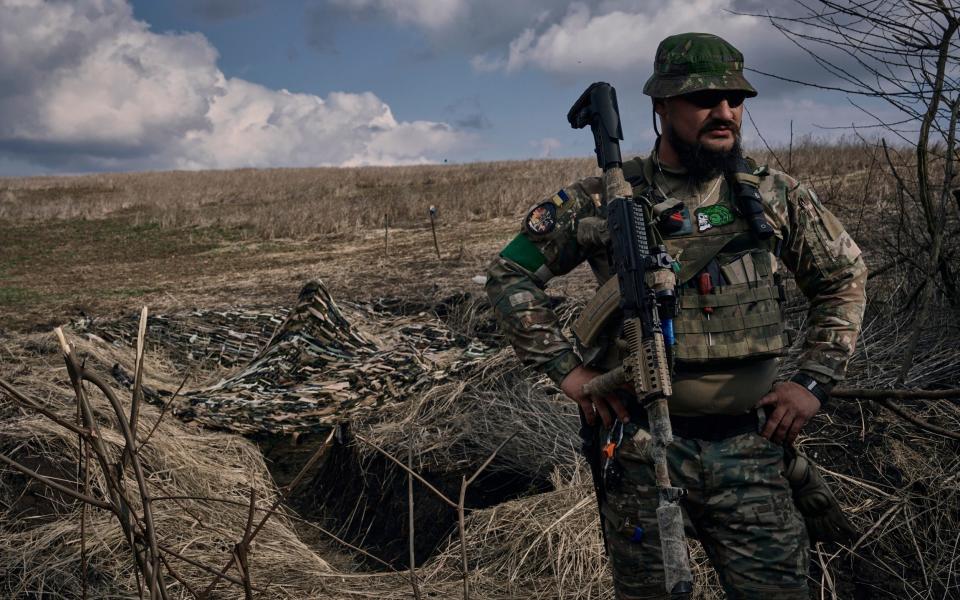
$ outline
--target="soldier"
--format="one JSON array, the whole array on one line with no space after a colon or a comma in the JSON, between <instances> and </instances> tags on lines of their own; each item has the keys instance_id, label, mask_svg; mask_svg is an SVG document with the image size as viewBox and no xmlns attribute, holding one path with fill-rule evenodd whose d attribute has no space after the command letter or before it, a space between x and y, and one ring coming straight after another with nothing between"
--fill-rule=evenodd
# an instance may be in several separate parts
<instances>
[{"instance_id":1,"label":"soldier","mask_svg":"<svg viewBox=\"0 0 960 600\"><path fill-rule=\"evenodd\" d=\"M740 130L744 99L758 94L743 76L743 55L719 37L699 32L670 36L658 46L653 73L644 87L662 128L650 157L627 160L622 167L637 200L646 204L663 244L680 265L670 408L675 443L667 449L671 481L689 491L683 503L687 533L700 539L730 598L807 599L808 533L798 505L809 523L817 523L830 508L823 498L814 470L805 471L802 459L785 465L785 451L793 457L791 442L827 400L832 386L842 378L859 332L865 304L866 268L856 244L810 188L786 174L762 166L741 176L759 187L766 218L777 233L767 242L754 237L730 196L736 177L730 172L740 155ZM599 416L605 433L617 422L635 424L615 455L622 474L619 483L606 482L601 499L601 519L618 598L657 598L665 595L660 543L657 533L655 479L646 450L645 413L630 393L588 398L582 391L584 383L622 362L617 312L576 331L586 331L578 352L564 335L543 287L587 260L600 286L616 278L609 265L603 189L597 176L572 183L530 209L520 232L489 265L486 289L502 330L524 363L545 372L594 424ZM811 304L799 370L788 381L775 382L779 360L789 345L784 326L779 267L789 269ZM799 469L800 477L785 478Z\"/></svg>"}]
</instances>

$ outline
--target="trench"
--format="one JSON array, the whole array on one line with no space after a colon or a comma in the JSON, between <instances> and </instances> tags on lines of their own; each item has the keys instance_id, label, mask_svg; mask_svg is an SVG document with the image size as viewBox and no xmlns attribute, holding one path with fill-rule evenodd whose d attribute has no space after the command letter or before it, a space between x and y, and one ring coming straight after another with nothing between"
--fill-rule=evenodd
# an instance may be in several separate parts
<instances>
[{"instance_id":1,"label":"trench","mask_svg":"<svg viewBox=\"0 0 960 600\"><path fill-rule=\"evenodd\" d=\"M381 454L360 449L359 442L353 439L348 428L342 426L335 439L335 443L323 460L312 469L288 503L299 515L333 532L339 537L399 569L409 567L409 514L408 477L405 471ZM457 294L436 302L426 303L396 299L382 299L375 304L378 311L395 315L434 314L455 334L457 345L464 347L474 338L493 344L500 343L498 330L487 300L467 294ZM467 511L488 508L512 500L553 490L548 470L530 469L520 472L501 462L498 456L466 490L465 507ZM456 509L441 500L421 482L413 481L415 562L422 564L437 553L457 531L458 515ZM275 436L255 438L278 485L284 485L292 479L326 437L327 433L307 433L297 437ZM471 476L478 465L469 465L431 471L416 467L416 472L453 502L457 502L463 478ZM378 570L383 566L359 554L356 558L363 567Z\"/></svg>"},{"instance_id":2,"label":"trench","mask_svg":"<svg viewBox=\"0 0 960 600\"><path fill-rule=\"evenodd\" d=\"M324 459L314 467L288 501L288 505L301 516L333 532L339 537L399 569L409 567L409 515L408 478L406 472L382 455L359 454L356 441L347 434L338 437ZM441 500L421 482L413 481L415 561L420 565L432 557L457 530L458 515L455 509ZM495 461L469 487L465 496L466 511L488 508L515 499L551 490L552 484L546 479L498 469ZM309 434L298 438L261 438L256 440L278 485L287 485L327 435ZM418 474L453 501L457 502L463 477L473 475L469 470L438 472L417 470ZM356 559L365 567L377 570L383 566L359 554Z\"/></svg>"}]
</instances>

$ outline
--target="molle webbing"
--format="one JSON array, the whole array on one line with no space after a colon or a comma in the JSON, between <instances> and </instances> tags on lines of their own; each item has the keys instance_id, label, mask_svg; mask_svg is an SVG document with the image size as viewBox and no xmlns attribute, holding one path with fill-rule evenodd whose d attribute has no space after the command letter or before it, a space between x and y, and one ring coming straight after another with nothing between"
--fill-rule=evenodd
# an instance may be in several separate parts
<instances>
[{"instance_id":1,"label":"molle webbing","mask_svg":"<svg viewBox=\"0 0 960 600\"><path fill-rule=\"evenodd\" d=\"M667 236L663 240L670 254L680 262L678 304L680 311L674 322L677 343L673 348L674 359L693 364L713 361L770 358L783 355L788 345L784 330L780 290L775 281L768 245L758 241L752 233L748 222L739 216L727 193L722 190L719 202L732 210L737 217L731 224L695 231L691 235ZM601 342L600 334L608 320L619 309L619 289L615 277L601 288L585 309L574 328L582 348L590 348ZM740 267L741 278L728 279L728 285L715 285L714 293L700 296L688 283L712 261L717 260L722 269L746 254L750 256L749 268ZM633 159L622 163L623 176L633 187L634 199L652 193L653 168L650 160ZM601 368L613 368L624 359L615 345L601 349L594 364ZM708 319L704 307L712 309Z\"/></svg>"},{"instance_id":2,"label":"molle webbing","mask_svg":"<svg viewBox=\"0 0 960 600\"><path fill-rule=\"evenodd\" d=\"M703 362L716 359L735 357L769 357L781 355L786 346L781 334L780 341L770 341L756 337L748 338L733 342L717 343L711 346L704 345L700 346L689 346L676 353L678 359L691 362Z\"/></svg>"},{"instance_id":3,"label":"molle webbing","mask_svg":"<svg viewBox=\"0 0 960 600\"><path fill-rule=\"evenodd\" d=\"M755 284L741 284L716 287L717 293L703 296L691 294L681 296L679 300L681 309L702 309L706 307L724 307L763 301L764 300L779 300L779 292L777 288L765 285L757 288Z\"/></svg>"},{"instance_id":4,"label":"molle webbing","mask_svg":"<svg viewBox=\"0 0 960 600\"><path fill-rule=\"evenodd\" d=\"M782 320L779 312L759 312L755 314L715 318L699 321L685 321L675 324L675 333L687 333L691 334L704 333L745 332L745 330L774 325L778 325Z\"/></svg>"},{"instance_id":5,"label":"molle webbing","mask_svg":"<svg viewBox=\"0 0 960 600\"><path fill-rule=\"evenodd\" d=\"M679 300L680 314L673 325L678 340L674 350L677 360L691 362L704 362L709 360L771 357L781 355L787 346L780 304L780 294L767 260L757 258L753 262L756 266L756 281L716 287L713 294L699 295L695 288L685 287ZM708 317L703 308L709 307L713 311Z\"/></svg>"}]
</instances>

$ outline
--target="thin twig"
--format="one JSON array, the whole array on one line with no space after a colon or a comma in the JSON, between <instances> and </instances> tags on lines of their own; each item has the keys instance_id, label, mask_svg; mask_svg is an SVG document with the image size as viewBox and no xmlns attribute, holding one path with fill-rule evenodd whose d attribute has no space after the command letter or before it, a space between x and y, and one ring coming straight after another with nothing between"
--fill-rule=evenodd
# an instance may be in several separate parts
<instances>
[{"instance_id":1,"label":"thin twig","mask_svg":"<svg viewBox=\"0 0 960 600\"><path fill-rule=\"evenodd\" d=\"M839 398L878 400L890 398L903 400L908 399L926 399L931 400L960 398L960 389L928 390L883 390L859 388L837 388L831 391L831 396Z\"/></svg>"},{"instance_id":2,"label":"thin twig","mask_svg":"<svg viewBox=\"0 0 960 600\"><path fill-rule=\"evenodd\" d=\"M244 533L240 542L235 547L235 556L237 560L238 569L244 582L245 600L252 600L253 596L252 586L249 569L248 558L249 542L252 536L252 530L255 517L256 501L256 489L251 487L248 513Z\"/></svg>"},{"instance_id":3,"label":"thin twig","mask_svg":"<svg viewBox=\"0 0 960 600\"><path fill-rule=\"evenodd\" d=\"M256 536L276 509L300 483L310 469L331 447L337 430L333 429L323 443L308 460L289 484L282 489L279 496L254 529L249 537L248 543ZM234 564L235 558L231 552L231 556L226 565L219 571L214 571L215 577L203 592L203 597L208 598L221 578Z\"/></svg>"},{"instance_id":4,"label":"thin twig","mask_svg":"<svg viewBox=\"0 0 960 600\"><path fill-rule=\"evenodd\" d=\"M410 470L401 462L374 443L359 435L355 435L354 438L370 446L396 464L405 471L419 481L435 494L438 498L454 509L458 509L458 504L451 500L435 487L414 471Z\"/></svg>"},{"instance_id":5,"label":"thin twig","mask_svg":"<svg viewBox=\"0 0 960 600\"><path fill-rule=\"evenodd\" d=\"M392 571L396 571L394 566L380 558L344 540L328 530L310 521L290 512L273 509L256 507L256 511L274 515L281 515L299 522L328 536L333 540L349 549L367 557ZM227 504L240 507L247 507L247 503L225 498L206 496L174 495L167 496L156 496L151 499L155 502L170 500L190 500L204 502L214 502Z\"/></svg>"},{"instance_id":6,"label":"thin twig","mask_svg":"<svg viewBox=\"0 0 960 600\"><path fill-rule=\"evenodd\" d=\"M161 554L161 561L164 565L172 577L182 585L195 599L199 599L200 597L197 591L190 585L188 581L184 578L174 569L165 556Z\"/></svg>"},{"instance_id":7,"label":"thin twig","mask_svg":"<svg viewBox=\"0 0 960 600\"><path fill-rule=\"evenodd\" d=\"M958 440L960 440L960 433L949 430L932 424L911 414L904 410L889 399L884 399L879 401L882 406L920 428L932 433Z\"/></svg>"},{"instance_id":8,"label":"thin twig","mask_svg":"<svg viewBox=\"0 0 960 600\"><path fill-rule=\"evenodd\" d=\"M143 376L145 339L148 314L148 310L145 305L141 310L136 347L134 384L133 387L130 415L129 419L132 437L134 441L134 448L136 438L140 404L143 399L142 382Z\"/></svg>"},{"instance_id":9,"label":"thin twig","mask_svg":"<svg viewBox=\"0 0 960 600\"><path fill-rule=\"evenodd\" d=\"M161 407L161 411L151 429L140 445L137 450L139 452L147 445L161 423L169 408L179 395L191 373L191 370L188 370L181 381L181 382L169 400Z\"/></svg>"},{"instance_id":10,"label":"thin twig","mask_svg":"<svg viewBox=\"0 0 960 600\"><path fill-rule=\"evenodd\" d=\"M749 109L748 110L744 104L744 109L750 121L764 145L768 151L777 163L779 167L782 171L787 172L787 170L782 163L774 150L772 149L763 136L758 127L753 119Z\"/></svg>"},{"instance_id":11,"label":"thin twig","mask_svg":"<svg viewBox=\"0 0 960 600\"><path fill-rule=\"evenodd\" d=\"M163 552L179 560L216 576L218 581L221 579L225 580L241 588L241 590L244 586L244 582L222 571L219 571L203 563L185 556L165 545L161 543L158 548ZM197 597L205 598L209 598L209 594L203 592ZM254 591L263 592L262 588L253 587Z\"/></svg>"},{"instance_id":12,"label":"thin twig","mask_svg":"<svg viewBox=\"0 0 960 600\"><path fill-rule=\"evenodd\" d=\"M476 470L469 479L464 476L461 484L459 496L459 501L457 505L458 525L460 540L463 577L463 600L469 600L469 574L468 557L466 545L465 522L465 498L467 489L487 467L494 459L501 449L517 435L519 431L514 431L498 445L483 463Z\"/></svg>"},{"instance_id":13,"label":"thin twig","mask_svg":"<svg viewBox=\"0 0 960 600\"><path fill-rule=\"evenodd\" d=\"M413 484L413 437L411 433L408 439L407 465L408 501L408 531L409 553L409 568L411 584L416 600L421 600L421 596L418 581L416 570L415 539L415 518Z\"/></svg>"},{"instance_id":14,"label":"thin twig","mask_svg":"<svg viewBox=\"0 0 960 600\"><path fill-rule=\"evenodd\" d=\"M19 391L10 383L0 378L0 388L17 404L39 413L53 422L68 430L81 436L91 435L92 432L88 429L76 425L64 419L59 415L53 412L32 400Z\"/></svg>"},{"instance_id":15,"label":"thin twig","mask_svg":"<svg viewBox=\"0 0 960 600\"><path fill-rule=\"evenodd\" d=\"M90 496L76 491L54 481L30 469L4 454L0 452L0 461L21 473L53 489L70 497L95 507L110 511L115 512L113 505Z\"/></svg>"}]
</instances>

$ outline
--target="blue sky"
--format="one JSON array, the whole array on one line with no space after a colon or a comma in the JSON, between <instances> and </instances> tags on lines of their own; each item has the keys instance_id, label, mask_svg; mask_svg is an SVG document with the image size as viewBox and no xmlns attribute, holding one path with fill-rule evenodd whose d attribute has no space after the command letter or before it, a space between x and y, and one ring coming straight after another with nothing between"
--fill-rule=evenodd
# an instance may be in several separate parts
<instances>
[{"instance_id":1,"label":"blue sky","mask_svg":"<svg viewBox=\"0 0 960 600\"><path fill-rule=\"evenodd\" d=\"M762 19L733 13L771 7L756 0L593 0L574 2L553 0L181 0L0 0L0 175L101 171L450 162L590 155L590 134L569 129L564 113L590 81L607 80L618 88L627 151L646 151L653 139L649 99L640 93L660 38L679 31L700 30L721 34L745 52L747 65L805 80L828 82L827 75ZM754 74L748 76L762 95L747 104L763 135L773 143L786 143L792 118L796 134L838 135L818 127L871 123L840 94L823 93ZM761 143L747 120L743 133L748 147Z\"/></svg>"}]
</instances>

